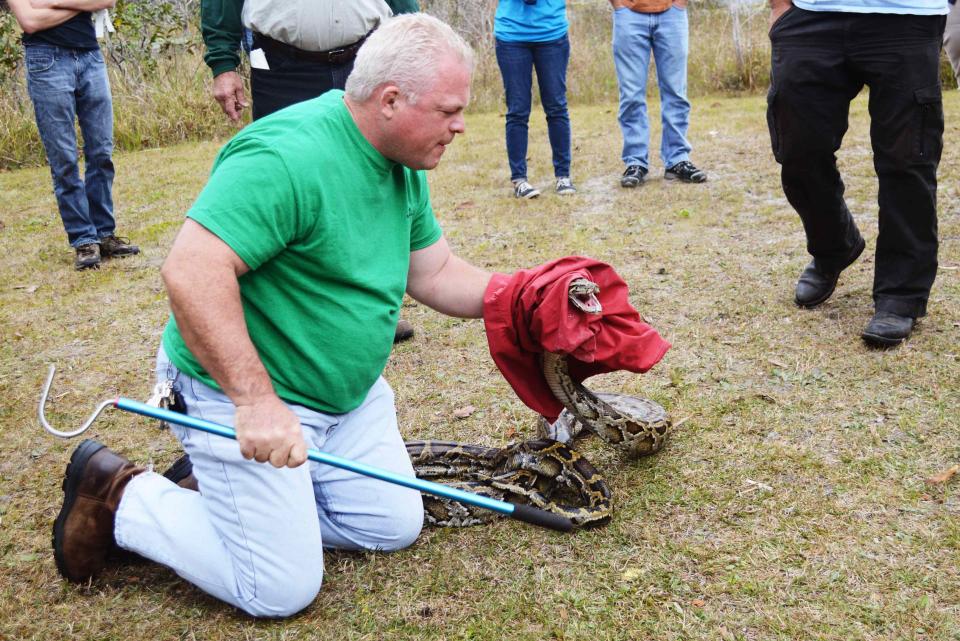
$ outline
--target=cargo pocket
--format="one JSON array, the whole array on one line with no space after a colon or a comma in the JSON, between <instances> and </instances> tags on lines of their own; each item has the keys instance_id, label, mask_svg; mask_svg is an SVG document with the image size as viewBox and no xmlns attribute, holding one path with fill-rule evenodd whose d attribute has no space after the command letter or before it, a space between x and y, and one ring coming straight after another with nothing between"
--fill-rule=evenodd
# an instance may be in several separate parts
<instances>
[{"instance_id":1,"label":"cargo pocket","mask_svg":"<svg viewBox=\"0 0 960 641\"><path fill-rule=\"evenodd\" d=\"M914 138L912 154L912 161L919 162L938 161L942 150L942 136L944 128L944 117L940 85L937 84L915 90L914 97L917 112L914 121L916 125L916 132Z\"/></svg>"},{"instance_id":2,"label":"cargo pocket","mask_svg":"<svg viewBox=\"0 0 960 641\"><path fill-rule=\"evenodd\" d=\"M767 121L773 154L777 162L782 162L781 157L781 143L782 135L780 129L780 123L776 113L778 92L772 84L767 94Z\"/></svg>"}]
</instances>

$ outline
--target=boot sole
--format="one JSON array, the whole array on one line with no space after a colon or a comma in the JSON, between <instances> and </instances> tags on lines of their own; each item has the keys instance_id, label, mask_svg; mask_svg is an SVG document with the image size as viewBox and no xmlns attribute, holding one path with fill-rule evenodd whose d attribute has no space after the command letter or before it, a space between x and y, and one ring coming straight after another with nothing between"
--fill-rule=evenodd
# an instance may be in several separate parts
<instances>
[{"instance_id":1,"label":"boot sole","mask_svg":"<svg viewBox=\"0 0 960 641\"><path fill-rule=\"evenodd\" d=\"M90 458L106 446L93 439L86 439L75 450L65 471L65 475L62 485L64 493L64 502L60 512L53 525L52 544L56 566L59 573L68 580L75 582L84 582L90 577L74 577L69 574L63 554L63 547L66 521L75 503L78 493L78 486L84 469Z\"/></svg>"},{"instance_id":2,"label":"boot sole","mask_svg":"<svg viewBox=\"0 0 960 641\"><path fill-rule=\"evenodd\" d=\"M882 349L895 347L903 343L906 339L906 337L900 338L890 338L875 334L863 332L861 337L869 346Z\"/></svg>"}]
</instances>

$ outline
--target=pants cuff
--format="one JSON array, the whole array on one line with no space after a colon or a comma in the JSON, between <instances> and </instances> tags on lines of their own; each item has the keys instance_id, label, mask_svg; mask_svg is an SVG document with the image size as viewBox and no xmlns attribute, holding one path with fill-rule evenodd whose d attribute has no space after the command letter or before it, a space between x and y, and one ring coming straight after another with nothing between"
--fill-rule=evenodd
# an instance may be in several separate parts
<instances>
[{"instance_id":1,"label":"pants cuff","mask_svg":"<svg viewBox=\"0 0 960 641\"><path fill-rule=\"evenodd\" d=\"M926 315L926 309L927 301L914 299L901 299L885 297L881 298L875 296L875 311L892 313L901 316L916 318L922 317Z\"/></svg>"}]
</instances>

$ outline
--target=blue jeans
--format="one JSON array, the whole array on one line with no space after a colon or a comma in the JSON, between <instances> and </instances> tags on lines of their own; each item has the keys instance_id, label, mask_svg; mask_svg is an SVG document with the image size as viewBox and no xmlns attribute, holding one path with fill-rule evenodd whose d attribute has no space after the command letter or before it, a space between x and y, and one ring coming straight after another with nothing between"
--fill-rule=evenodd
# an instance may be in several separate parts
<instances>
[{"instance_id":1,"label":"blue jeans","mask_svg":"<svg viewBox=\"0 0 960 641\"><path fill-rule=\"evenodd\" d=\"M243 459L237 441L174 425L170 429L182 443L192 463L201 492L189 491L150 471L138 475L127 485L117 511L114 532L118 545L167 566L204 591L257 617L289 616L310 604L321 588L323 573L323 548L394 551L410 545L417 537L423 524L423 505L419 492L311 461L291 470ZM343 415L324 414L299 405L288 405L299 418L308 447L408 476L415 474L397 425L393 391L382 377L375 382L360 407ZM235 407L226 395L178 371L162 349L158 353L156 371L158 380L173 380L184 401L188 415L232 426Z\"/></svg>"},{"instance_id":2,"label":"blue jeans","mask_svg":"<svg viewBox=\"0 0 960 641\"><path fill-rule=\"evenodd\" d=\"M689 160L691 146L686 137L689 121L690 104L687 98L688 21L686 9L671 8L660 14L638 13L626 8L615 9L613 23L613 55L619 86L620 102L618 119L624 140L622 158L625 164L649 167L649 146L650 130L646 101L647 79L651 53L655 61L661 100L662 133L660 154L665 166L670 167L681 161Z\"/></svg>"},{"instance_id":3,"label":"blue jeans","mask_svg":"<svg viewBox=\"0 0 960 641\"><path fill-rule=\"evenodd\" d=\"M50 167L60 215L70 243L73 247L95 242L114 233L115 223L113 212L112 189L114 166L112 161L113 141L113 117L112 102L105 64L100 49L77 50L46 44L32 44L25 47L28 91L34 106L36 121ZM83 136L85 168L84 180L80 179L75 124L77 119Z\"/></svg>"},{"instance_id":4,"label":"blue jeans","mask_svg":"<svg viewBox=\"0 0 960 641\"><path fill-rule=\"evenodd\" d=\"M566 75L569 56L569 41L566 35L558 40L540 43L496 41L496 54L504 85L507 106L506 127L506 144L512 180L527 179L526 157L528 142L528 127L532 98L532 73L536 70L541 102L546 116L555 176L565 177L570 175L571 135L566 96Z\"/></svg>"}]
</instances>

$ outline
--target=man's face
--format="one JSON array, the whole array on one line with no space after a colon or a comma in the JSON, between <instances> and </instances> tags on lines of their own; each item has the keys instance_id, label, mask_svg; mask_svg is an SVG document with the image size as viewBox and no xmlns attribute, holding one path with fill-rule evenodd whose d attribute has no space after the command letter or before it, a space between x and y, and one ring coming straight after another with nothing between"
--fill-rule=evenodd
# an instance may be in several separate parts
<instances>
[{"instance_id":1,"label":"man's face","mask_svg":"<svg viewBox=\"0 0 960 641\"><path fill-rule=\"evenodd\" d=\"M447 145L451 143L456 135L465 131L463 112L469 101L471 76L468 68L459 61L448 61L441 65L432 86L425 93L420 93L416 102L411 104L403 95L396 100L393 116L390 120L390 147L384 155L412 169L432 169L438 165Z\"/></svg>"}]
</instances>

